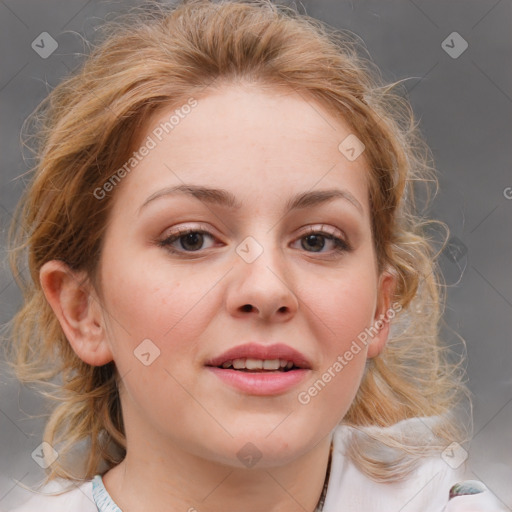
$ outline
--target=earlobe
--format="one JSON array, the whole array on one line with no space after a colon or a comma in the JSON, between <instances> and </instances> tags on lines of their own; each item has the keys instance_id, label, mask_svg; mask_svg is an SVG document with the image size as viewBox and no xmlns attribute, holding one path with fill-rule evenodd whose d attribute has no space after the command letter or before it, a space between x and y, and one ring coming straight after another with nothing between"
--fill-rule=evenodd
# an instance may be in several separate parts
<instances>
[{"instance_id":1,"label":"earlobe","mask_svg":"<svg viewBox=\"0 0 512 512\"><path fill-rule=\"evenodd\" d=\"M373 324L375 334L368 346L367 358L372 358L378 356L383 350L389 337L390 325L390 316L391 300L395 289L396 281L395 275L388 271L384 271L380 276L379 281L379 298Z\"/></svg>"},{"instance_id":2,"label":"earlobe","mask_svg":"<svg viewBox=\"0 0 512 512\"><path fill-rule=\"evenodd\" d=\"M47 300L57 317L65 335L76 354L86 363L95 366L101 366L110 362L113 358L108 342L102 316L101 307L84 273L73 271L63 261L53 260L42 265L39 275L41 286Z\"/></svg>"}]
</instances>

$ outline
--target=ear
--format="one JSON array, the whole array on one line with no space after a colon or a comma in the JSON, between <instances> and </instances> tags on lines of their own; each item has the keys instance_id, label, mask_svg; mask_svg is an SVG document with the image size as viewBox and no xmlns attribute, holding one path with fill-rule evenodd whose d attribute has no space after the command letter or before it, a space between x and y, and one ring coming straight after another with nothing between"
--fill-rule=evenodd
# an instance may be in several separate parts
<instances>
[{"instance_id":1,"label":"ear","mask_svg":"<svg viewBox=\"0 0 512 512\"><path fill-rule=\"evenodd\" d=\"M64 333L76 354L86 363L95 366L101 366L113 360L112 354L108 343L102 315L101 305L88 280L84 278L86 273L73 271L63 261L53 260L45 263L41 268L39 275L42 288L46 298L58 319Z\"/></svg>"},{"instance_id":2,"label":"ear","mask_svg":"<svg viewBox=\"0 0 512 512\"><path fill-rule=\"evenodd\" d=\"M396 281L396 276L386 269L381 274L379 278L378 289L378 297L377 306L372 326L371 331L376 333L371 339L368 348L367 357L372 358L377 356L383 351L389 335L390 325L390 320L391 300L395 289Z\"/></svg>"}]
</instances>

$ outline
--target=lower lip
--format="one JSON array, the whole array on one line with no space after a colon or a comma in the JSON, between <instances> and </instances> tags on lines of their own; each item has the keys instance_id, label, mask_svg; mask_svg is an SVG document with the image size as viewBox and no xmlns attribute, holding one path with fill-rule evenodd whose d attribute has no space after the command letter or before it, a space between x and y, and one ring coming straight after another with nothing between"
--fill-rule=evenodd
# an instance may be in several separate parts
<instances>
[{"instance_id":1,"label":"lower lip","mask_svg":"<svg viewBox=\"0 0 512 512\"><path fill-rule=\"evenodd\" d=\"M216 367L206 367L226 383L231 386L243 392L254 395L274 395L286 392L302 381L306 376L310 370L306 369L299 369L286 372L247 372L230 369L224 369Z\"/></svg>"}]
</instances>

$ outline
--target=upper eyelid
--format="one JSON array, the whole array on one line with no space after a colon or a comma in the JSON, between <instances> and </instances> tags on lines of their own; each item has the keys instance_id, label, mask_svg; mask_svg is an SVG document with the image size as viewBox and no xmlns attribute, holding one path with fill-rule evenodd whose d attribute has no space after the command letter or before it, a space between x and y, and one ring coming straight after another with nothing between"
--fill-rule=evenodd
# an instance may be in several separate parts
<instances>
[{"instance_id":1,"label":"upper eyelid","mask_svg":"<svg viewBox=\"0 0 512 512\"><path fill-rule=\"evenodd\" d=\"M211 229L201 224L197 224L199 225L182 226L164 236L164 239L172 236L176 236L181 233L196 232L203 232L206 234L213 236L218 237ZM333 231L341 233L341 238L347 238L346 233L339 228L334 227L330 226L326 226L324 222L323 224L318 224L319 227L310 224L299 228L301 233L306 232L306 233L313 232L317 233L326 231L325 232L330 235L337 236L329 231Z\"/></svg>"},{"instance_id":2,"label":"upper eyelid","mask_svg":"<svg viewBox=\"0 0 512 512\"><path fill-rule=\"evenodd\" d=\"M183 233L184 234L191 232L201 232L217 238L219 237L210 229L200 224L197 225L187 226L181 226L172 231L169 231L167 235L166 233L163 238L165 239L174 236L178 236Z\"/></svg>"}]
</instances>

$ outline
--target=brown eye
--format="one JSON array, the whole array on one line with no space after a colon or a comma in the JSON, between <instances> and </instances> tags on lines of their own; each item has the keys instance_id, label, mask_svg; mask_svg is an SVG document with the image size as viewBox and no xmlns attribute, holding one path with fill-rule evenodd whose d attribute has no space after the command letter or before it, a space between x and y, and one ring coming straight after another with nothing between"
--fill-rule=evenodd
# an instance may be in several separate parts
<instances>
[{"instance_id":1,"label":"brown eye","mask_svg":"<svg viewBox=\"0 0 512 512\"><path fill-rule=\"evenodd\" d=\"M213 235L203 230L189 229L187 230L181 230L171 235L158 243L160 246L165 248L174 253L178 253L197 252L204 248L205 237L209 237L213 239Z\"/></svg>"},{"instance_id":2,"label":"brown eye","mask_svg":"<svg viewBox=\"0 0 512 512\"><path fill-rule=\"evenodd\" d=\"M198 232L190 232L189 234L183 235L178 238L182 247L187 250L195 251L200 249L203 244L204 240L203 234Z\"/></svg>"},{"instance_id":3,"label":"brown eye","mask_svg":"<svg viewBox=\"0 0 512 512\"><path fill-rule=\"evenodd\" d=\"M343 252L347 252L351 250L349 243L342 238L336 236L332 233L320 230L315 230L314 228L310 228L307 233L300 238L301 242L301 247L308 252L314 252L324 254ZM322 250L327 246L332 248L332 250Z\"/></svg>"},{"instance_id":4,"label":"brown eye","mask_svg":"<svg viewBox=\"0 0 512 512\"><path fill-rule=\"evenodd\" d=\"M325 245L325 239L326 237L322 235L315 234L313 235L308 235L302 238L303 242L305 239L306 243L302 243L302 247L306 249L307 249L306 245L314 248L313 251L316 252L320 251Z\"/></svg>"}]
</instances>

